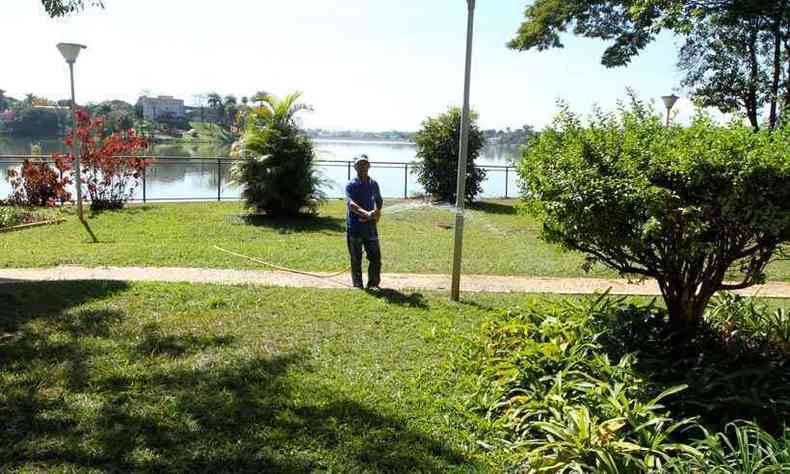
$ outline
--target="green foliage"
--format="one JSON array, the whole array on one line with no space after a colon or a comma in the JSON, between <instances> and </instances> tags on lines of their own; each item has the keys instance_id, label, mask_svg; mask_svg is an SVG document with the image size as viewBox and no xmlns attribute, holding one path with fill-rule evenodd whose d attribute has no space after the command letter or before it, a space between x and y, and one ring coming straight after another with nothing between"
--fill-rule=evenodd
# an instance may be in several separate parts
<instances>
[{"instance_id":1,"label":"green foliage","mask_svg":"<svg viewBox=\"0 0 790 474\"><path fill-rule=\"evenodd\" d=\"M296 122L296 113L310 108L299 102L300 93L294 93L280 100L268 95L263 101L262 106L251 113L244 138L242 158L231 167L231 179L243 186L242 197L247 207L272 216L294 216L306 209L315 212L324 196L320 189L322 182L314 165L315 157L311 140L301 133Z\"/></svg>"},{"instance_id":2,"label":"green foliage","mask_svg":"<svg viewBox=\"0 0 790 474\"><path fill-rule=\"evenodd\" d=\"M726 292L717 296L712 303L708 312L705 317L707 323L723 334L730 345L753 350L760 350L766 352L776 352L784 356L790 356L790 312L783 308L776 308L772 311L768 309L766 305L752 299L735 294Z\"/></svg>"},{"instance_id":3,"label":"green foliage","mask_svg":"<svg viewBox=\"0 0 790 474\"><path fill-rule=\"evenodd\" d=\"M62 128L62 123L67 117L69 113L65 113L62 117L54 110L41 108L23 104L19 104L7 114L9 117L5 122L5 127L11 135L26 136L53 136L58 134Z\"/></svg>"},{"instance_id":4,"label":"green foliage","mask_svg":"<svg viewBox=\"0 0 790 474\"><path fill-rule=\"evenodd\" d=\"M54 210L48 210L6 205L0 205L0 228L9 227L53 219L58 215L58 211Z\"/></svg>"},{"instance_id":5,"label":"green foliage","mask_svg":"<svg viewBox=\"0 0 790 474\"><path fill-rule=\"evenodd\" d=\"M784 429L780 437L775 437L751 422L735 422L727 425L724 432L713 433L694 443L695 448L704 455L682 455L668 465L665 470L669 473L728 473L751 474L783 473L790 472L790 429Z\"/></svg>"},{"instance_id":6,"label":"green foliage","mask_svg":"<svg viewBox=\"0 0 790 474\"><path fill-rule=\"evenodd\" d=\"M657 279L676 329L690 329L697 325L711 296L718 290L743 288L764 281L764 269L782 245L790 241L790 128L756 133L736 122L720 127L705 115L697 115L690 127L663 128L660 115L634 97L628 107L622 105L616 114L597 112L586 127L565 105L552 126L548 127L526 152L518 171L524 183L525 207L544 221L544 239L587 254L590 262L600 262L623 274ZM724 277L740 279L734 284L724 283Z\"/></svg>"},{"instance_id":7,"label":"green foliage","mask_svg":"<svg viewBox=\"0 0 790 474\"><path fill-rule=\"evenodd\" d=\"M768 123L770 128L777 126L781 105L790 106L790 5L787 0L724 1L704 0L684 2L673 0L535 0L524 9L524 20L515 37L507 46L521 51L534 49L541 50L562 47L561 35L568 31L581 36L609 42L601 61L607 67L626 65L655 39L662 31L669 30L681 39L680 67L686 74L683 81L704 104L715 106L725 112L742 107L756 129L764 104L770 104Z\"/></svg>"},{"instance_id":8,"label":"green foliage","mask_svg":"<svg viewBox=\"0 0 790 474\"><path fill-rule=\"evenodd\" d=\"M767 359L752 350L735 357L727 351L726 332L720 333L712 323L706 337L680 351L667 345L659 330L667 312L653 304L638 305L601 295L576 300L568 299L497 311L483 326L480 335L468 342L463 352L470 354L455 369L479 374L472 388L469 407L490 421L492 427L482 442L507 448L518 472L532 473L541 472L757 472L749 469L759 461L764 472L784 472L788 465L790 432L783 428L790 402L785 389L790 371L784 367L786 359ZM754 424L735 422L742 417L759 420Z\"/></svg>"},{"instance_id":9,"label":"green foliage","mask_svg":"<svg viewBox=\"0 0 790 474\"><path fill-rule=\"evenodd\" d=\"M109 100L96 104L88 105L84 108L93 116L102 116L104 119L104 124L108 132L125 132L130 129L134 128L136 116L135 106L121 100Z\"/></svg>"},{"instance_id":10,"label":"green foliage","mask_svg":"<svg viewBox=\"0 0 790 474\"><path fill-rule=\"evenodd\" d=\"M103 0L40 0L46 12L52 17L61 17L78 12L84 9L86 5L93 7L97 6L103 8Z\"/></svg>"},{"instance_id":11,"label":"green foliage","mask_svg":"<svg viewBox=\"0 0 790 474\"><path fill-rule=\"evenodd\" d=\"M239 135L230 131L230 129L222 127L218 124L207 122L190 122L191 129L183 138L183 142L211 142L225 144L232 144L239 139Z\"/></svg>"},{"instance_id":12,"label":"green foliage","mask_svg":"<svg viewBox=\"0 0 790 474\"><path fill-rule=\"evenodd\" d=\"M633 310L620 300L610 299L603 295L577 301L569 300L502 313L484 325L481 338L475 341L481 379L476 401L479 408L486 410L488 417L495 419L513 454L513 460L524 465L525 472L630 472L659 468L678 453L695 450L674 440L675 434L693 423L692 419L673 419L661 401L684 389L684 385L659 392L647 385L634 369L636 355L626 353L618 360L610 360L599 339L613 313ZM648 307L643 311L656 312L656 308Z\"/></svg>"},{"instance_id":13,"label":"green foliage","mask_svg":"<svg viewBox=\"0 0 790 474\"><path fill-rule=\"evenodd\" d=\"M461 109L456 107L436 117L426 119L422 124L422 128L416 135L415 140L417 147L416 155L419 161L414 171L418 176L418 181L428 193L442 201L455 202L457 187L457 172L460 141L460 134L462 114ZM467 177L465 191L465 201L472 202L482 190L481 184L485 177L485 171L475 166L475 161L485 143L483 135L477 125L476 114L472 113L470 118L467 163Z\"/></svg>"}]
</instances>

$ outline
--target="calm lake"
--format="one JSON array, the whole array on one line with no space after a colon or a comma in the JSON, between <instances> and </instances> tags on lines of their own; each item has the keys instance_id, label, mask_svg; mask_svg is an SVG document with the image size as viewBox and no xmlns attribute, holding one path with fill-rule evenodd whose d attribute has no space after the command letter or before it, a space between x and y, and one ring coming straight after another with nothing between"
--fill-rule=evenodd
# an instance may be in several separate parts
<instances>
[{"instance_id":1,"label":"calm lake","mask_svg":"<svg viewBox=\"0 0 790 474\"><path fill-rule=\"evenodd\" d=\"M239 195L239 188L229 183L228 173L230 165L224 163L218 166L216 160L209 158L227 157L230 147L214 144L159 144L154 147L153 154L159 158L146 172L146 199L151 200L207 199L217 199L218 191L222 199L236 199ZM383 196L388 198L411 196L421 193L422 189L412 172L413 167L403 164L415 161L416 146L409 143L314 139L314 146L320 161L318 168L328 181L325 191L329 197L341 197L351 169L346 162L361 153L367 154L371 161L371 175L379 182ZM483 185L483 197L515 197L518 192L517 176L513 168L505 169L519 153L516 147L488 146L477 160L477 165L488 170L487 178ZM0 137L0 155L29 155L32 144L38 144L44 154L66 151L61 141L56 139L28 139ZM5 179L7 169L20 166L0 162L0 198L6 198L11 188ZM142 199L142 189L137 189L134 199Z\"/></svg>"}]
</instances>

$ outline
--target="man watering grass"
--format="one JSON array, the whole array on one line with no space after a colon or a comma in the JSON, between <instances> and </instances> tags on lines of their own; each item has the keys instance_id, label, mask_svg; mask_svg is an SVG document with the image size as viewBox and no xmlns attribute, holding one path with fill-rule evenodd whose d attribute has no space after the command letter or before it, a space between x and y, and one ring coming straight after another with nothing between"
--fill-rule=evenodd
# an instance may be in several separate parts
<instances>
[{"instance_id":1,"label":"man watering grass","mask_svg":"<svg viewBox=\"0 0 790 474\"><path fill-rule=\"evenodd\" d=\"M347 211L347 241L351 264L352 284L357 288L363 288L362 269L362 254L363 246L369 262L367 289L378 289L380 283L381 261L381 255L377 230L376 226L381 214L383 202L377 182L368 176L370 165L367 155L362 154L355 158L354 165L357 176L346 185Z\"/></svg>"}]
</instances>

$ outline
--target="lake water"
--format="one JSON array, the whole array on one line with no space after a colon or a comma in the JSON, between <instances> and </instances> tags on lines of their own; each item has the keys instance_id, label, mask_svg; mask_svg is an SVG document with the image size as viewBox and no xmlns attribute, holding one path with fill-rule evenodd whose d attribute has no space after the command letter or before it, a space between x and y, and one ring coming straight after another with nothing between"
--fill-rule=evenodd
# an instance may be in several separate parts
<instances>
[{"instance_id":1,"label":"lake water","mask_svg":"<svg viewBox=\"0 0 790 474\"><path fill-rule=\"evenodd\" d=\"M228 173L230 164L225 163L217 164L216 157L227 157L229 146L209 144L174 145L160 144L154 147L153 154L160 158L147 170L145 196L149 200L217 199L218 191L222 199L238 199L239 188L229 183ZM383 196L388 198L412 196L423 191L412 171L413 167L403 164L415 161L416 146L409 143L314 139L314 147L320 161L318 168L328 181L325 191L329 197L341 197L349 175L354 173L347 162L363 152L371 159L371 175L379 182ZM476 164L488 170L488 175L483 185L483 197L516 196L519 189L514 169L505 169L519 153L515 147L491 147L485 147ZM33 143L40 145L43 154L66 151L59 139L27 139L0 137L0 155L29 155ZM0 199L10 193L10 187L5 179L7 169L19 166L0 162ZM138 189L134 199L142 199L142 189Z\"/></svg>"}]
</instances>

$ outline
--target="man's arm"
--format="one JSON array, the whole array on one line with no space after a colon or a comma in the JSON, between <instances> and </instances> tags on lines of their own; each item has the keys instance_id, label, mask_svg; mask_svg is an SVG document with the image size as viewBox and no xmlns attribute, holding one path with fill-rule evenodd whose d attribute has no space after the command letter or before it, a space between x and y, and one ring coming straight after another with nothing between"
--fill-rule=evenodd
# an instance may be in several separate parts
<instances>
[{"instance_id":1,"label":"man's arm","mask_svg":"<svg viewBox=\"0 0 790 474\"><path fill-rule=\"evenodd\" d=\"M346 192L347 204L350 210L355 214L366 219L368 219L372 216L372 212L367 211L357 204L353 199L351 193L351 186L350 184L346 186Z\"/></svg>"},{"instance_id":2,"label":"man's arm","mask_svg":"<svg viewBox=\"0 0 790 474\"><path fill-rule=\"evenodd\" d=\"M377 181L374 186L374 194L375 208L373 212L373 217L376 222L378 221L381 215L381 211L383 207L383 200L381 196L379 187Z\"/></svg>"}]
</instances>

